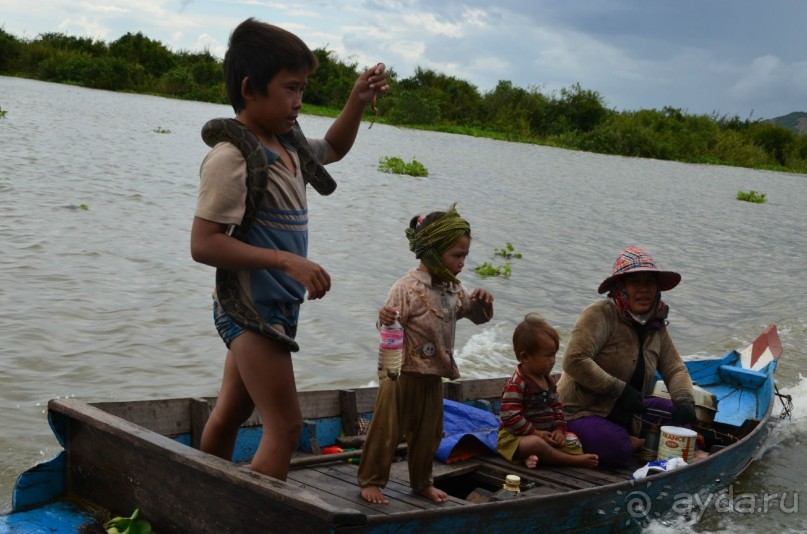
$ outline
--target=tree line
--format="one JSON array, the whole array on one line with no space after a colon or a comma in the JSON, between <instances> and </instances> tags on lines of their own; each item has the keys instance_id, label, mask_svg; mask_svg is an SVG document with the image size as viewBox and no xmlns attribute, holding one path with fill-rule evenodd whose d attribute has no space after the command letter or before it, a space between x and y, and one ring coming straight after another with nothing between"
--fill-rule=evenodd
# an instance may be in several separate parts
<instances>
[{"instance_id":1,"label":"tree line","mask_svg":"<svg viewBox=\"0 0 807 534\"><path fill-rule=\"evenodd\" d=\"M418 67L412 76L403 79L392 69L388 70L390 93L377 102L380 122L396 125L548 145L599 153L698 163L708 163L806 173L807 169L807 136L763 120L742 119L737 116L692 114L674 107L628 111L610 110L599 93L576 84L547 94L539 86L519 87L503 79L492 91L480 92L477 87L461 79ZM108 44L98 39L46 32L32 39L19 39L0 28L0 74L78 85L99 89L161 95L176 98L226 104L221 61L208 52L174 51L140 33L128 33ZM313 50L321 65L316 73L310 77L304 98L307 112L332 113L343 105L361 69L357 63L341 60L334 52L321 48Z\"/></svg>"}]
</instances>

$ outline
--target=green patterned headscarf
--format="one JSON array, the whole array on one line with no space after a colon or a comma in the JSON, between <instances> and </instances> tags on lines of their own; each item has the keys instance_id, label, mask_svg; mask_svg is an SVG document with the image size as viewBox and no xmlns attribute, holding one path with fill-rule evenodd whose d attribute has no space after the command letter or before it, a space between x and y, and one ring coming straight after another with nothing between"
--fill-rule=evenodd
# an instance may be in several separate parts
<instances>
[{"instance_id":1,"label":"green patterned headscarf","mask_svg":"<svg viewBox=\"0 0 807 534\"><path fill-rule=\"evenodd\" d=\"M406 229L406 235L409 241L409 247L415 254L417 259L420 259L432 275L445 282L459 283L455 276L444 267L440 256L452 247L466 234L470 235L470 224L458 214L453 204L449 211L443 216L429 224L417 232L411 227Z\"/></svg>"}]
</instances>

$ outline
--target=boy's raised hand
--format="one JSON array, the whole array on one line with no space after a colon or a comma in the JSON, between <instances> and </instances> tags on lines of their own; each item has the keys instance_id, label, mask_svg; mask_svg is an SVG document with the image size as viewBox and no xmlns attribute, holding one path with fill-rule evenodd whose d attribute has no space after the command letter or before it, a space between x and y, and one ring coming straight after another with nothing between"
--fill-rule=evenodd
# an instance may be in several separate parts
<instances>
[{"instance_id":1,"label":"boy's raised hand","mask_svg":"<svg viewBox=\"0 0 807 534\"><path fill-rule=\"evenodd\" d=\"M378 96L388 91L389 87L386 81L386 66L382 63L378 63L360 75L355 84L355 88L360 99L366 103L372 101Z\"/></svg>"}]
</instances>

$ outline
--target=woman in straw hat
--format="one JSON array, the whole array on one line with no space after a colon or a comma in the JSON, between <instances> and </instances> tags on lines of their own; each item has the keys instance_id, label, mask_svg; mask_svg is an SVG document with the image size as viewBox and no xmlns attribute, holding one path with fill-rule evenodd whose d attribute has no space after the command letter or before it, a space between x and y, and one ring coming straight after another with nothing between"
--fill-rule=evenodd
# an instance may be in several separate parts
<instances>
[{"instance_id":1,"label":"woman in straw hat","mask_svg":"<svg viewBox=\"0 0 807 534\"><path fill-rule=\"evenodd\" d=\"M620 253L609 276L599 285L598 293L607 293L608 298L591 304L582 311L574 327L562 361L563 372L558 384L558 392L567 414L567 428L581 439L585 452L599 455L600 466L630 467L633 452L643 446L644 440L639 437L644 413L650 408L672 413L672 424L687 424L695 421L695 408L691 378L666 329L669 308L661 299L661 292L670 290L677 286L681 278L678 273L659 269L650 254L638 247L629 247ZM657 371L663 378L672 400L646 397L654 387Z\"/></svg>"}]
</instances>

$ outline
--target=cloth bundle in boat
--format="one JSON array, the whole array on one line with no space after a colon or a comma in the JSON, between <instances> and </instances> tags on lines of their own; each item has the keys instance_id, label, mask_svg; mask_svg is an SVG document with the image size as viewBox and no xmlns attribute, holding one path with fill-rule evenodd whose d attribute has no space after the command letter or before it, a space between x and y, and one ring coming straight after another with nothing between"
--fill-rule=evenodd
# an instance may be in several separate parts
<instances>
[{"instance_id":1,"label":"cloth bundle in boat","mask_svg":"<svg viewBox=\"0 0 807 534\"><path fill-rule=\"evenodd\" d=\"M648 463L634 472L632 478L635 480L641 479L655 473L674 470L689 464L680 457L673 457L668 459L655 460Z\"/></svg>"},{"instance_id":2,"label":"cloth bundle in boat","mask_svg":"<svg viewBox=\"0 0 807 534\"><path fill-rule=\"evenodd\" d=\"M450 463L479 455L492 453L497 454L496 445L499 427L499 419L491 412L461 403L444 399L444 409L443 438L434 457L444 463Z\"/></svg>"}]
</instances>

